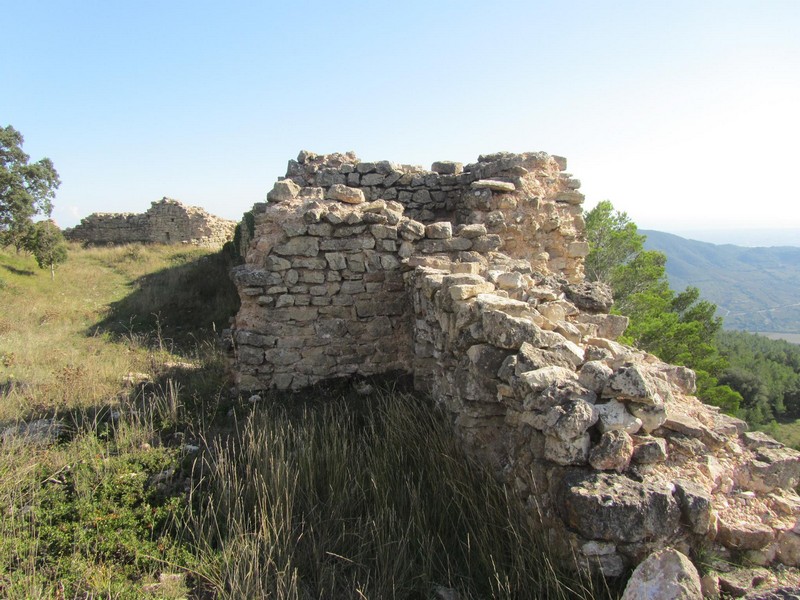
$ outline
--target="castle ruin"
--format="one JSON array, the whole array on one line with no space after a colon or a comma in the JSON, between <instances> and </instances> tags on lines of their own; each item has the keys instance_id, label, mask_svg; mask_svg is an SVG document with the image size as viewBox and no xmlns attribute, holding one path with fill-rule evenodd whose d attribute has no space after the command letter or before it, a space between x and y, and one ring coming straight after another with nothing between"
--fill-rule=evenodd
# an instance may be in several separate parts
<instances>
[{"instance_id":1,"label":"castle ruin","mask_svg":"<svg viewBox=\"0 0 800 600\"><path fill-rule=\"evenodd\" d=\"M151 208L142 214L124 213L94 213L83 219L76 227L64 230L64 234L67 239L92 245L138 243L160 243L169 244L184 243L211 248L220 247L226 242L232 239L236 223L211 215L202 208L184 205L177 200L166 198L152 203Z\"/></svg>"},{"instance_id":2,"label":"castle ruin","mask_svg":"<svg viewBox=\"0 0 800 600\"><path fill-rule=\"evenodd\" d=\"M540 153L486 155L473 164L435 163L431 170L388 162L361 162L352 154L316 155L303 151L262 203L253 208L255 227L242 264L231 272L242 302L229 335L236 382L241 390L297 389L331 378L402 371L413 376L416 388L430 395L449 413L461 440L542 517L553 543L591 567L616 576L666 545L690 555L693 549L713 548L724 556L740 555L758 564L800 565L800 499L795 490L800 482L800 454L759 433L746 432L746 424L696 400L694 373L616 341L628 325L626 318L608 314L613 300L604 286L583 281L583 260L587 253L578 181L565 172L566 160Z\"/></svg>"}]
</instances>

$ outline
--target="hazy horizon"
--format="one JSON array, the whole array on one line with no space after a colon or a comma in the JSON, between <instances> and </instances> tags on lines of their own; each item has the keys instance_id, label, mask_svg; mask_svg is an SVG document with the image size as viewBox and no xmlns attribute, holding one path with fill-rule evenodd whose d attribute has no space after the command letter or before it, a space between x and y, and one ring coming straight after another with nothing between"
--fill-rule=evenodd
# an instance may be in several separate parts
<instances>
[{"instance_id":1,"label":"hazy horizon","mask_svg":"<svg viewBox=\"0 0 800 600\"><path fill-rule=\"evenodd\" d=\"M770 247L787 246L800 247L800 228L731 228L709 229L686 229L678 227L657 227L638 227L642 232L653 231L658 231L675 235L687 239L719 245L727 244L745 247Z\"/></svg>"}]
</instances>

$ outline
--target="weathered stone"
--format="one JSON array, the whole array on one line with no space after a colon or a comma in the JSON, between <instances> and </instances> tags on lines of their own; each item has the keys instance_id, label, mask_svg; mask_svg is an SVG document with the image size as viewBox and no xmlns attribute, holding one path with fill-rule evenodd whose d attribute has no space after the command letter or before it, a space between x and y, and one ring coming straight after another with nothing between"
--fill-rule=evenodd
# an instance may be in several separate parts
<instances>
[{"instance_id":1,"label":"weathered stone","mask_svg":"<svg viewBox=\"0 0 800 600\"><path fill-rule=\"evenodd\" d=\"M634 365L619 368L610 378L603 393L608 396L633 401L642 404L655 405L660 403L655 386L649 380L643 369Z\"/></svg>"},{"instance_id":2,"label":"weathered stone","mask_svg":"<svg viewBox=\"0 0 800 600\"><path fill-rule=\"evenodd\" d=\"M623 431L629 434L635 434L642 428L642 421L631 414L626 410L625 404L612 399L606 403L602 404L597 404L596 407L599 417L598 428L602 433L613 431Z\"/></svg>"},{"instance_id":3,"label":"weathered stone","mask_svg":"<svg viewBox=\"0 0 800 600\"><path fill-rule=\"evenodd\" d=\"M611 368L601 361L587 361L581 367L579 373L579 381L587 388L599 393L604 389L613 372Z\"/></svg>"},{"instance_id":4,"label":"weathered stone","mask_svg":"<svg viewBox=\"0 0 800 600\"><path fill-rule=\"evenodd\" d=\"M524 373L519 376L520 380L529 388L535 392L539 392L553 384L557 384L568 381L577 381L577 376L572 370L561 367L550 366Z\"/></svg>"},{"instance_id":5,"label":"weathered stone","mask_svg":"<svg viewBox=\"0 0 800 600\"><path fill-rule=\"evenodd\" d=\"M667 444L665 439L649 436L634 436L634 449L632 461L638 464L649 464L663 462L667 457Z\"/></svg>"},{"instance_id":6,"label":"weathered stone","mask_svg":"<svg viewBox=\"0 0 800 600\"><path fill-rule=\"evenodd\" d=\"M626 405L628 411L641 421L643 431L647 433L651 433L663 425L667 418L665 406L662 404L649 405L632 402L628 402Z\"/></svg>"},{"instance_id":7,"label":"weathered stone","mask_svg":"<svg viewBox=\"0 0 800 600\"><path fill-rule=\"evenodd\" d=\"M629 321L628 317L617 315L593 314L581 314L578 318L579 322L585 324L593 325L595 329L594 337L598 337L613 340L615 340L624 333L628 326Z\"/></svg>"},{"instance_id":8,"label":"weathered stone","mask_svg":"<svg viewBox=\"0 0 800 600\"><path fill-rule=\"evenodd\" d=\"M349 204L360 204L365 202L365 198L364 193L361 189L349 187L341 183L332 184L325 197Z\"/></svg>"},{"instance_id":9,"label":"weathered stone","mask_svg":"<svg viewBox=\"0 0 800 600\"><path fill-rule=\"evenodd\" d=\"M565 475L559 487L558 509L567 525L580 533L584 538L622 542L664 539L674 533L679 528L680 510L669 489L657 484L636 482L621 475L605 473L588 473L584 471L572 471Z\"/></svg>"},{"instance_id":10,"label":"weathered stone","mask_svg":"<svg viewBox=\"0 0 800 600\"><path fill-rule=\"evenodd\" d=\"M774 540L775 534L772 528L767 525L761 523L734 521L729 521L723 518L719 518L718 527L717 541L729 548L737 550L759 550L764 548Z\"/></svg>"},{"instance_id":11,"label":"weathered stone","mask_svg":"<svg viewBox=\"0 0 800 600\"><path fill-rule=\"evenodd\" d=\"M675 495L678 500L683 518L695 534L706 534L710 529L713 517L712 510L712 499L710 494L698 484L684 479L675 480Z\"/></svg>"},{"instance_id":12,"label":"weathered stone","mask_svg":"<svg viewBox=\"0 0 800 600\"><path fill-rule=\"evenodd\" d=\"M800 485L800 452L785 447L779 448L762 447L756 450L756 459L743 466L737 474L737 479L744 487L761 492L767 492L777 488L792 489Z\"/></svg>"},{"instance_id":13,"label":"weathered stone","mask_svg":"<svg viewBox=\"0 0 800 600\"><path fill-rule=\"evenodd\" d=\"M546 459L563 466L573 465L577 467L586 463L591 442L588 434L583 434L577 438L565 440L557 436L549 435L545 437L544 456Z\"/></svg>"},{"instance_id":14,"label":"weathered stone","mask_svg":"<svg viewBox=\"0 0 800 600\"><path fill-rule=\"evenodd\" d=\"M487 230L484 224L470 224L468 225L462 225L457 228L456 233L458 236L463 237L470 239L476 238L487 235Z\"/></svg>"},{"instance_id":15,"label":"weathered stone","mask_svg":"<svg viewBox=\"0 0 800 600\"><path fill-rule=\"evenodd\" d=\"M608 313L613 303L613 298L610 288L606 285L599 282L583 282L583 283L564 286L564 291L568 299L576 305L577 307L590 313Z\"/></svg>"},{"instance_id":16,"label":"weathered stone","mask_svg":"<svg viewBox=\"0 0 800 600\"><path fill-rule=\"evenodd\" d=\"M444 175L457 175L463 172L463 164L459 162L447 161L437 161L432 164L431 169L433 172Z\"/></svg>"},{"instance_id":17,"label":"weathered stone","mask_svg":"<svg viewBox=\"0 0 800 600\"><path fill-rule=\"evenodd\" d=\"M431 239L448 239L452 237L452 223L444 221L446 222L441 222L433 223L425 227L425 236Z\"/></svg>"},{"instance_id":18,"label":"weathered stone","mask_svg":"<svg viewBox=\"0 0 800 600\"><path fill-rule=\"evenodd\" d=\"M280 202L293 199L298 196L301 188L296 183L289 179L278 181L274 184L273 188L267 195L267 200L270 202Z\"/></svg>"},{"instance_id":19,"label":"weathered stone","mask_svg":"<svg viewBox=\"0 0 800 600\"><path fill-rule=\"evenodd\" d=\"M621 600L702 600L703 596L699 574L697 570L688 558L683 554L674 549L668 548L654 553L636 567L627 584Z\"/></svg>"},{"instance_id":20,"label":"weathered stone","mask_svg":"<svg viewBox=\"0 0 800 600\"><path fill-rule=\"evenodd\" d=\"M631 438L624 430L610 430L603 433L599 443L591 449L589 456L589 462L593 468L600 470L614 470L618 472L624 471L628 466L631 460L634 448Z\"/></svg>"},{"instance_id":21,"label":"weathered stone","mask_svg":"<svg viewBox=\"0 0 800 600\"><path fill-rule=\"evenodd\" d=\"M301 256L314 257L319 253L320 247L320 242L316 237L304 236L290 238L287 242L283 244L276 245L273 250L277 254L285 256Z\"/></svg>"},{"instance_id":22,"label":"weathered stone","mask_svg":"<svg viewBox=\"0 0 800 600\"><path fill-rule=\"evenodd\" d=\"M400 220L398 227L398 231L403 238L410 241L418 240L424 237L426 230L425 225L417 221L410 219L404 218Z\"/></svg>"},{"instance_id":23,"label":"weathered stone","mask_svg":"<svg viewBox=\"0 0 800 600\"><path fill-rule=\"evenodd\" d=\"M477 189L487 189L500 192L514 192L516 189L515 183L498 180L490 179L481 179L483 180L476 181L471 184L472 188Z\"/></svg>"}]
</instances>

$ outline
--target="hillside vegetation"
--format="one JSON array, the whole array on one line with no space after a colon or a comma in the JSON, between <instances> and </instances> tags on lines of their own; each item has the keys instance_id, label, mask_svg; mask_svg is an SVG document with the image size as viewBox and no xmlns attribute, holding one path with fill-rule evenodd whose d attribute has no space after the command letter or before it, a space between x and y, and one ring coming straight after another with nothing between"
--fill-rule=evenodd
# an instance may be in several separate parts
<instances>
[{"instance_id":1,"label":"hillside vegetation","mask_svg":"<svg viewBox=\"0 0 800 600\"><path fill-rule=\"evenodd\" d=\"M359 388L360 394L344 383L306 391L302 395L238 398L231 395L215 336L238 306L225 256L183 246L134 246L84 249L73 245L54 282L27 254L0 253L0 598L445 598L458 592L461 598L601 598L615 595L604 583L576 576L571 558L551 556L536 527L508 491L462 452L447 420L424 399L378 381Z\"/></svg>"},{"instance_id":2,"label":"hillside vegetation","mask_svg":"<svg viewBox=\"0 0 800 600\"><path fill-rule=\"evenodd\" d=\"M662 252L667 256L666 271L671 286L677 290L692 286L699 288L703 298L717 305L726 329L760 332L800 333L800 247L765 247L749 248L730 245L718 245L686 239L675 235L657 231L640 230L646 237L645 248Z\"/></svg>"}]
</instances>

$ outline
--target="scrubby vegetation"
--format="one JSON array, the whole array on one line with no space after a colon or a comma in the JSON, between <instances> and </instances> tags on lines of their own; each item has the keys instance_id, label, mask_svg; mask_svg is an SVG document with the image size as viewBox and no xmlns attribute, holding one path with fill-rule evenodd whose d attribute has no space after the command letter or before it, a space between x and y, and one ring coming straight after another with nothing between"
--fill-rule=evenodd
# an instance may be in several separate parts
<instances>
[{"instance_id":1,"label":"scrubby vegetation","mask_svg":"<svg viewBox=\"0 0 800 600\"><path fill-rule=\"evenodd\" d=\"M228 284L226 256L186 247L133 246L83 249L74 245L56 281L36 269L32 256L0 253L0 526L0 597L14 598L444 598L456 591L464 598L598 598L615 596L605 584L575 575L571 557L551 557L536 528L511 494L461 451L446 419L423 399L373 382L370 395L357 395L346 383L289 397L232 398L214 336L236 309L236 295Z\"/></svg>"},{"instance_id":2,"label":"scrubby vegetation","mask_svg":"<svg viewBox=\"0 0 800 600\"><path fill-rule=\"evenodd\" d=\"M670 288L665 269L666 257L662 252L644 249L645 238L626 214L615 211L611 203L605 200L586 214L587 232L591 248L586 264L587 278L607 282L613 288L615 300L614 311L630 317L630 324L621 341L631 343L654 354L666 362L689 366L697 372L698 396L705 402L721 407L725 412L744 419L752 426L766 431L785 444L800 449L800 346L743 332L722 331L722 319L716 315L716 305L701 298L699 289L690 287L679 294Z\"/></svg>"}]
</instances>

